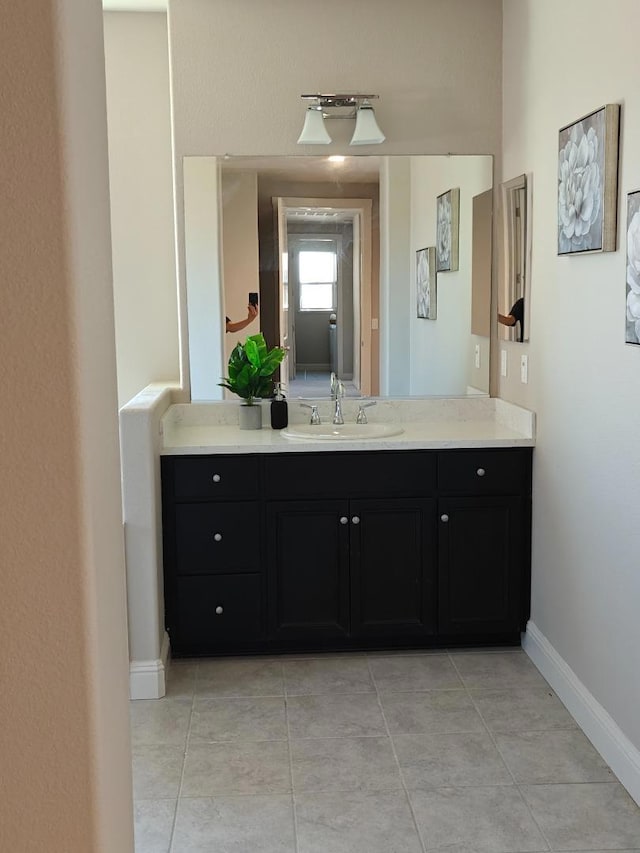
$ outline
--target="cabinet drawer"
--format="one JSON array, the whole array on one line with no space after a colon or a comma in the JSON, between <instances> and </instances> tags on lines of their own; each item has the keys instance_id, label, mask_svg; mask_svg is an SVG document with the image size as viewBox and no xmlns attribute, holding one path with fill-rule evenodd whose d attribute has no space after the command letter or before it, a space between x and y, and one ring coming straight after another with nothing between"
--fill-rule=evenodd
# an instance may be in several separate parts
<instances>
[{"instance_id":1,"label":"cabinet drawer","mask_svg":"<svg viewBox=\"0 0 640 853\"><path fill-rule=\"evenodd\" d=\"M207 503L179 504L175 505L176 541L176 568L178 574L185 575L256 571L259 567L260 545L260 517L258 503L241 503L227 504Z\"/></svg>"},{"instance_id":2,"label":"cabinet drawer","mask_svg":"<svg viewBox=\"0 0 640 853\"><path fill-rule=\"evenodd\" d=\"M177 583L177 625L172 628L172 645L176 643L181 650L198 647L204 650L214 650L217 645L233 644L239 646L260 639L263 635L262 580L258 574L243 575L222 575L214 577L180 578Z\"/></svg>"},{"instance_id":3,"label":"cabinet drawer","mask_svg":"<svg viewBox=\"0 0 640 853\"><path fill-rule=\"evenodd\" d=\"M173 495L176 500L194 499L223 500L231 499L254 498L258 496L259 488L259 474L258 459L250 456L222 456L204 457L185 457L172 459L173 481Z\"/></svg>"},{"instance_id":4,"label":"cabinet drawer","mask_svg":"<svg viewBox=\"0 0 640 853\"><path fill-rule=\"evenodd\" d=\"M438 459L438 480L439 490L445 494L485 495L490 494L527 494L529 481L526 451L517 450L480 450L440 452Z\"/></svg>"},{"instance_id":5,"label":"cabinet drawer","mask_svg":"<svg viewBox=\"0 0 640 853\"><path fill-rule=\"evenodd\" d=\"M407 497L428 495L434 492L436 484L436 454L432 452L394 451L379 451L374 453L364 452L353 453L343 452L312 454L291 454L271 456L265 460L265 489L267 498L285 500L294 498L363 497L398 496Z\"/></svg>"}]
</instances>

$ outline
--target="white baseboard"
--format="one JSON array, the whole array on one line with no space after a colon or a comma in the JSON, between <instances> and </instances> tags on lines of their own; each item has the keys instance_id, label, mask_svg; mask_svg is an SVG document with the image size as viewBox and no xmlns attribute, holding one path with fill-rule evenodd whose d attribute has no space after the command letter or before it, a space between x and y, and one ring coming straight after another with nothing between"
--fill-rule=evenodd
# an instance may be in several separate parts
<instances>
[{"instance_id":1,"label":"white baseboard","mask_svg":"<svg viewBox=\"0 0 640 853\"><path fill-rule=\"evenodd\" d=\"M148 660L130 661L130 698L133 700L162 698L166 692L166 675L169 653L169 637L165 631L160 654L160 658Z\"/></svg>"},{"instance_id":2,"label":"white baseboard","mask_svg":"<svg viewBox=\"0 0 640 853\"><path fill-rule=\"evenodd\" d=\"M584 732L634 800L640 805L640 752L626 736L608 712L603 708L535 624L530 621L522 641L522 647L548 682Z\"/></svg>"}]
</instances>

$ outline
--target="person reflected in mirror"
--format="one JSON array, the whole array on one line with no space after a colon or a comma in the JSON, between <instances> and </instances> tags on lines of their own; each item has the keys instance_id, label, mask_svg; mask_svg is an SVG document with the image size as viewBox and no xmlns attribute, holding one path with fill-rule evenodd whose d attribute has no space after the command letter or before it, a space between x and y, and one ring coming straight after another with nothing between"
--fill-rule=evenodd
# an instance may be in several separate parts
<instances>
[{"instance_id":1,"label":"person reflected in mirror","mask_svg":"<svg viewBox=\"0 0 640 853\"><path fill-rule=\"evenodd\" d=\"M238 321L231 321L229 317L226 317L226 332L236 332L240 331L253 322L258 315L258 307L250 303L247 307L248 312L246 318Z\"/></svg>"},{"instance_id":2,"label":"person reflected in mirror","mask_svg":"<svg viewBox=\"0 0 640 853\"><path fill-rule=\"evenodd\" d=\"M524 322L524 299L522 296L514 303L507 315L505 315L498 313L498 322L503 325L512 327L519 323L519 326L516 332L518 342L523 342Z\"/></svg>"}]
</instances>

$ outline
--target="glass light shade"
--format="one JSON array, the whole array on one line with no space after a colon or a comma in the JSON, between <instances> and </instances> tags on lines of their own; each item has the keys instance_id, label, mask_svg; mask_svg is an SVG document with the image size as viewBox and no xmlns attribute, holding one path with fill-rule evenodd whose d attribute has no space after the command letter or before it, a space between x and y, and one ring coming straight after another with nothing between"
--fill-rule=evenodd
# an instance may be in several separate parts
<instances>
[{"instance_id":1,"label":"glass light shade","mask_svg":"<svg viewBox=\"0 0 640 853\"><path fill-rule=\"evenodd\" d=\"M332 141L325 127L322 111L309 106L306 112L305 119L302 131L297 141L297 144L328 144Z\"/></svg>"},{"instance_id":2,"label":"glass light shade","mask_svg":"<svg viewBox=\"0 0 640 853\"><path fill-rule=\"evenodd\" d=\"M379 144L383 142L386 138L376 122L374 110L369 104L365 102L358 108L356 118L356 126L351 140L350 145L358 145Z\"/></svg>"}]
</instances>

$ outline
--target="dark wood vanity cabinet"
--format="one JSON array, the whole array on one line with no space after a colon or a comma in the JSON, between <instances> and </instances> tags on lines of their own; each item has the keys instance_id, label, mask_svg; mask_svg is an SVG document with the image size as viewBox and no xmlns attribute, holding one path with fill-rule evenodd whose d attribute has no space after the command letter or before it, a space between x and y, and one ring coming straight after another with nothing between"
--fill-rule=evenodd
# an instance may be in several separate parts
<instances>
[{"instance_id":1,"label":"dark wood vanity cabinet","mask_svg":"<svg viewBox=\"0 0 640 853\"><path fill-rule=\"evenodd\" d=\"M471 450L294 453L162 458L165 593L167 627L175 655L271 650L371 648L384 646L516 643L528 617L530 570L531 448Z\"/></svg>"}]
</instances>

